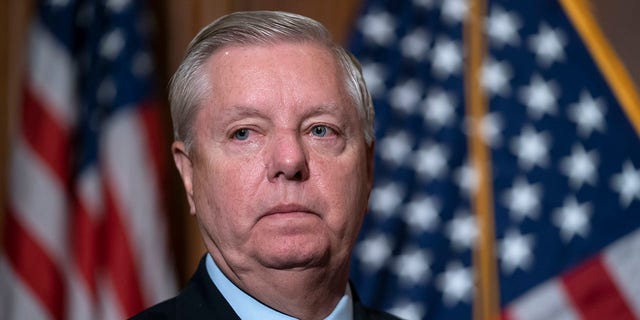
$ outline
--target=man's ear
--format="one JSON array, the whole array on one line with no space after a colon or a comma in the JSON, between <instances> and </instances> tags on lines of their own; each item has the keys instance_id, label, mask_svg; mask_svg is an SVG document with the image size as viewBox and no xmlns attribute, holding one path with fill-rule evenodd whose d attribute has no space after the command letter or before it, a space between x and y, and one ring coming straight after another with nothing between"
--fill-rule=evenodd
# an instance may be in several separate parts
<instances>
[{"instance_id":1,"label":"man's ear","mask_svg":"<svg viewBox=\"0 0 640 320\"><path fill-rule=\"evenodd\" d=\"M190 214L195 214L195 204L193 196L193 163L183 141L173 141L171 148L174 162L180 174L186 193L190 209Z\"/></svg>"}]
</instances>

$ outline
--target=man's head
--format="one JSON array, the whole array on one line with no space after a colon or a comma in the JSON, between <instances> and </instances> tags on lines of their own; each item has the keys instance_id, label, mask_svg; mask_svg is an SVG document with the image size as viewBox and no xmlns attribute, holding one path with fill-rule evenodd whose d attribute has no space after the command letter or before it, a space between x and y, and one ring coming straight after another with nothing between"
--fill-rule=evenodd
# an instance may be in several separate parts
<instances>
[{"instance_id":1,"label":"man's head","mask_svg":"<svg viewBox=\"0 0 640 320\"><path fill-rule=\"evenodd\" d=\"M220 18L203 29L190 43L185 58L172 78L170 86L170 101L175 141L184 141L189 148L192 142L193 117L207 93L207 85L202 67L214 53L227 46L250 45L263 45L280 42L298 43L309 42L320 44L330 50L338 62L344 78L344 83L358 111L368 144L374 141L374 110L370 95L365 85L359 63L348 51L334 43L328 30L320 23L310 18L285 12L263 11L238 12Z\"/></svg>"},{"instance_id":2,"label":"man's head","mask_svg":"<svg viewBox=\"0 0 640 320\"><path fill-rule=\"evenodd\" d=\"M348 260L363 219L372 185L373 139L373 109L356 60L330 40L328 32L318 23L302 16L273 12L236 13L222 18L202 30L192 43L172 82L171 103L176 139L173 145L173 154L187 193L192 214L196 215L207 248L223 271L244 289L243 282L263 270L305 270L323 268L335 272L335 277L346 283Z\"/></svg>"}]
</instances>

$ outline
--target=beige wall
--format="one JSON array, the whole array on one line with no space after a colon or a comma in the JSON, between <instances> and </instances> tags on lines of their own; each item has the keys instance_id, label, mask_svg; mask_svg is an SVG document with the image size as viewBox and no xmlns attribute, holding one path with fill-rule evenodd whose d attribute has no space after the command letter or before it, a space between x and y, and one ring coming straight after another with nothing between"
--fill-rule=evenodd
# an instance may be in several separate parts
<instances>
[{"instance_id":1,"label":"beige wall","mask_svg":"<svg viewBox=\"0 0 640 320\"><path fill-rule=\"evenodd\" d=\"M640 36L636 33L640 28L640 1L632 0L591 0L593 10L603 29L609 40L627 67L637 87L640 88Z\"/></svg>"},{"instance_id":2,"label":"beige wall","mask_svg":"<svg viewBox=\"0 0 640 320\"><path fill-rule=\"evenodd\" d=\"M221 15L238 10L247 10L270 9L291 11L307 15L325 24L339 42L344 42L348 36L352 22L360 4L360 0L327 0L323 1L277 0L186 0L180 1L162 0L153 2L158 20L158 31L163 35L158 47L158 54L161 80L164 84L178 65L187 44L200 28ZM25 33L25 28L31 1L15 1L3 0L0 4L0 97L1 101L0 106L0 227L4 210L4 202L6 198L6 188L8 144L8 133L12 123L11 118L19 104L18 85L22 68ZM593 7L606 33L629 68L636 82L640 84L640 42L635 32L640 29L640 20L633 15L640 12L640 2L620 0L593 0ZM171 197L166 201L171 215L171 237L181 282L185 280L194 268L203 250L197 229L187 212L182 189L179 185L177 173L172 167L169 171L171 175L166 191ZM165 124L168 125L168 114L165 113Z\"/></svg>"},{"instance_id":3,"label":"beige wall","mask_svg":"<svg viewBox=\"0 0 640 320\"><path fill-rule=\"evenodd\" d=\"M6 182L8 173L7 169L9 132L11 132L13 124L11 120L15 114L17 106L19 102L18 98L20 73L23 69L23 50L22 46L25 42L25 34L31 6L31 1L18 1L2 0L0 3L0 239L2 239L2 225L5 208L4 204L6 200L7 192L7 186Z\"/></svg>"}]
</instances>

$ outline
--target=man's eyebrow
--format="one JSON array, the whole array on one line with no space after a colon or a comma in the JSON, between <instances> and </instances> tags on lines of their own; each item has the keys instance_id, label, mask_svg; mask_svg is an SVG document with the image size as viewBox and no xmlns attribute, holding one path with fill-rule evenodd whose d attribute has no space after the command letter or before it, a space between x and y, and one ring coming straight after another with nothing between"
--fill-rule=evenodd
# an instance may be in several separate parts
<instances>
[{"instance_id":1,"label":"man's eyebrow","mask_svg":"<svg viewBox=\"0 0 640 320\"><path fill-rule=\"evenodd\" d=\"M231 122L247 118L266 118L266 115L262 111L252 107L244 105L234 105L231 107L226 109L220 113L220 119L224 122Z\"/></svg>"},{"instance_id":2,"label":"man's eyebrow","mask_svg":"<svg viewBox=\"0 0 640 320\"><path fill-rule=\"evenodd\" d=\"M321 105L317 105L313 107L309 108L305 115L307 117L315 116L325 114L329 114L337 116L341 116L344 112L342 107L341 106L334 104L323 104Z\"/></svg>"},{"instance_id":3,"label":"man's eyebrow","mask_svg":"<svg viewBox=\"0 0 640 320\"><path fill-rule=\"evenodd\" d=\"M269 115L265 111L248 105L238 104L225 109L219 113L218 118L221 122L228 124L237 121L250 118L268 119ZM307 119L318 116L325 115L333 116L342 121L345 115L345 111L342 105L328 103L330 104L321 104L310 107L302 114L302 118Z\"/></svg>"}]
</instances>

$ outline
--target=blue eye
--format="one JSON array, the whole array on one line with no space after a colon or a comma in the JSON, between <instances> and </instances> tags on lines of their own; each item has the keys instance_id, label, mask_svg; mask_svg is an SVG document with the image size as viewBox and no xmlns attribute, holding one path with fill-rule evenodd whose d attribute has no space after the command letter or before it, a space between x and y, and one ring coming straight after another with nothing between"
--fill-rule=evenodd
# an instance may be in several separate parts
<instances>
[{"instance_id":1,"label":"blue eye","mask_svg":"<svg viewBox=\"0 0 640 320\"><path fill-rule=\"evenodd\" d=\"M249 137L249 130L244 128L242 129L236 130L233 135L234 138L238 140L247 140Z\"/></svg>"},{"instance_id":2,"label":"blue eye","mask_svg":"<svg viewBox=\"0 0 640 320\"><path fill-rule=\"evenodd\" d=\"M329 129L325 126L321 125L317 125L319 126L316 126L311 129L311 133L315 136L320 137L324 137L328 135Z\"/></svg>"}]
</instances>

